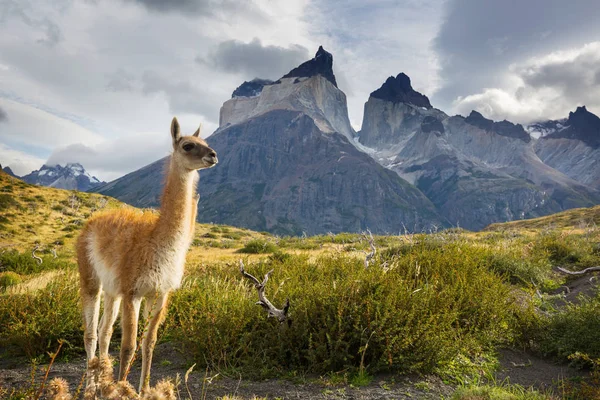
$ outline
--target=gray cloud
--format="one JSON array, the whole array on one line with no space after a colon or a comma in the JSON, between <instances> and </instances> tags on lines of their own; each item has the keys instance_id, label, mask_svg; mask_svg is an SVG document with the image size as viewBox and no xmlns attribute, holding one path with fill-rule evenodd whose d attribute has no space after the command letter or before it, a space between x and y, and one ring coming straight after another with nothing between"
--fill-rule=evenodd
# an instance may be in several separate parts
<instances>
[{"instance_id":1,"label":"gray cloud","mask_svg":"<svg viewBox=\"0 0 600 400\"><path fill-rule=\"evenodd\" d=\"M1 108L0 109L0 123L8 121L8 116L6 112L6 111Z\"/></svg>"},{"instance_id":2,"label":"gray cloud","mask_svg":"<svg viewBox=\"0 0 600 400\"><path fill-rule=\"evenodd\" d=\"M446 106L459 95L463 96L480 91L485 87L498 87L508 66L513 63L529 58L567 47L581 45L582 42L594 40L600 33L600 27L597 23L600 17L600 8L595 0L582 0L574 2L567 2L563 0L531 0L519 2L507 2L492 0L449 0L446 4L444 21L432 45L438 56L441 68L440 72L443 87L433 98L442 106Z\"/></svg>"},{"instance_id":3,"label":"gray cloud","mask_svg":"<svg viewBox=\"0 0 600 400\"><path fill-rule=\"evenodd\" d=\"M144 94L149 95L161 93L165 96L168 102L170 110L174 113L183 113L200 114L210 119L218 119L218 115L221 102L217 102L212 94L208 93L197 87L192 82L180 80L171 80L160 74L154 71L149 70L144 72L142 76L142 90Z\"/></svg>"},{"instance_id":4,"label":"gray cloud","mask_svg":"<svg viewBox=\"0 0 600 400\"><path fill-rule=\"evenodd\" d=\"M78 143L55 149L45 163L49 165L64 164L72 162L79 162L91 173L102 180L111 180L150 163L167 154L170 148L170 137L166 128L163 135L136 135L128 136L109 141L93 147ZM126 157L123 156L125 149L135 149L135 151L128 151Z\"/></svg>"},{"instance_id":5,"label":"gray cloud","mask_svg":"<svg viewBox=\"0 0 600 400\"><path fill-rule=\"evenodd\" d=\"M195 60L202 64L206 64L230 73L239 73L243 75L245 79L260 78L265 78L276 79L280 77L296 66L310 58L308 51L305 47L298 45L293 45L288 48L266 45L264 46L258 38L254 38L251 42L245 43L240 41L232 40L221 42L213 52L205 59L199 57Z\"/></svg>"},{"instance_id":6,"label":"gray cloud","mask_svg":"<svg viewBox=\"0 0 600 400\"><path fill-rule=\"evenodd\" d=\"M127 71L121 68L110 74L107 74L107 79L106 90L114 92L129 91L133 91L135 87L135 76Z\"/></svg>"},{"instance_id":7,"label":"gray cloud","mask_svg":"<svg viewBox=\"0 0 600 400\"><path fill-rule=\"evenodd\" d=\"M574 110L576 106L586 105L590 111L598 113L600 109L600 83L597 78L600 74L600 42L592 42L578 48L550 53L542 57L535 57L512 66L507 73L511 81L519 83L509 88L487 88L479 93L459 98L455 103L455 109L463 115L474 109L493 119L508 119L519 122L528 122L551 118L563 118L567 116L568 111Z\"/></svg>"},{"instance_id":8,"label":"gray cloud","mask_svg":"<svg viewBox=\"0 0 600 400\"><path fill-rule=\"evenodd\" d=\"M35 42L52 47L61 41L63 37L61 30L57 24L46 16L40 15L37 11L35 5L25 1L5 0L0 2L0 22L4 22L12 18L17 18L34 30L42 31L45 36L39 39ZM64 6L58 2L54 5L58 8Z\"/></svg>"},{"instance_id":9,"label":"gray cloud","mask_svg":"<svg viewBox=\"0 0 600 400\"><path fill-rule=\"evenodd\" d=\"M229 0L124 0L144 6L149 11L160 13L179 13L188 16L192 15L197 16L216 17L221 19L231 17L235 14L240 14L244 13L249 14L253 17L262 20L266 18L263 12L253 6L251 2L247 1Z\"/></svg>"},{"instance_id":10,"label":"gray cloud","mask_svg":"<svg viewBox=\"0 0 600 400\"><path fill-rule=\"evenodd\" d=\"M235 2L233 1L199 0L127 0L131 2L137 3L144 6L149 10L157 12L175 12L199 14L208 16L212 15L214 9L223 7L225 5L232 7Z\"/></svg>"}]
</instances>

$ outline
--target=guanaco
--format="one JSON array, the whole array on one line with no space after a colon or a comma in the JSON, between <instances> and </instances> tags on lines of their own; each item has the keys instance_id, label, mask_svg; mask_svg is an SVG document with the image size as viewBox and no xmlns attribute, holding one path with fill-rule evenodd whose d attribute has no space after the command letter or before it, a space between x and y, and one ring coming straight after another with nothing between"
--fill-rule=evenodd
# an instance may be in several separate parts
<instances>
[{"instance_id":1,"label":"guanaco","mask_svg":"<svg viewBox=\"0 0 600 400\"><path fill-rule=\"evenodd\" d=\"M94 215L88 220L77 241L77 254L80 277L80 290L83 304L84 340L88 363L95 357L98 340L100 357L108 357L108 351L114 323L121 307L122 335L120 357L119 380L125 380L136 349L140 304L145 297L144 313L148 319L148 326L142 341L142 370L139 387L140 394L149 388L150 369L159 326L164 318L169 293L181 285L186 255L193 237L199 197L197 193L198 170L213 167L218 163L216 152L199 136L200 128L191 136L181 136L178 120L173 118L171 128L173 152L170 157L159 214L123 208ZM104 299L104 310L98 331L98 325L101 293ZM94 385L94 378L88 369L87 386Z\"/></svg>"}]
</instances>

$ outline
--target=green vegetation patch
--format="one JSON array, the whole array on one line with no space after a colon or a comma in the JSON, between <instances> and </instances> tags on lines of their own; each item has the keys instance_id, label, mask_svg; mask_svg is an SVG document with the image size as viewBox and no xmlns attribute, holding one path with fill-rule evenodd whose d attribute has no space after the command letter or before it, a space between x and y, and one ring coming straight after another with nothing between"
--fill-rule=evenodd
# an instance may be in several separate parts
<instances>
[{"instance_id":1,"label":"green vegetation patch","mask_svg":"<svg viewBox=\"0 0 600 400\"><path fill-rule=\"evenodd\" d=\"M180 342L200 363L219 368L239 368L250 374L262 376L292 369L321 373L346 369L359 370L363 366L366 373L382 371L435 372L450 364L458 357L474 359L497 344L506 344L519 335L514 329L525 312L515 304L510 287L497 275L479 264L458 245L432 249L419 245L402 256L389 259L385 267L377 262L365 270L363 260L343 255L327 255L313 260L306 256L274 256L260 263L246 266L246 270L259 278L270 269L274 269L266 291L270 300L279 308L289 297L291 304L292 327L267 319L263 309L255 305L257 294L255 288L239 274L237 265L214 267L199 275L190 276L187 286L173 295L166 330L168 336Z\"/></svg>"},{"instance_id":2,"label":"green vegetation patch","mask_svg":"<svg viewBox=\"0 0 600 400\"><path fill-rule=\"evenodd\" d=\"M279 248L275 244L267 240L255 239L248 242L238 251L239 253L254 254L273 253Z\"/></svg>"},{"instance_id":3,"label":"green vegetation patch","mask_svg":"<svg viewBox=\"0 0 600 400\"><path fill-rule=\"evenodd\" d=\"M79 303L78 280L76 274L68 273L66 275L49 283L44 289L24 294L4 294L0 296L0 344L31 358L45 355L47 351L54 351L58 346L58 339L66 340L62 355L67 354L78 348L80 349L83 342L82 321Z\"/></svg>"},{"instance_id":4,"label":"green vegetation patch","mask_svg":"<svg viewBox=\"0 0 600 400\"><path fill-rule=\"evenodd\" d=\"M61 257L54 258L53 255L38 253L36 255L41 261L33 257L32 253L22 253L13 249L0 254L0 265L3 271L11 271L21 275L26 275L33 274L45 271L60 269L73 269L75 264Z\"/></svg>"}]
</instances>

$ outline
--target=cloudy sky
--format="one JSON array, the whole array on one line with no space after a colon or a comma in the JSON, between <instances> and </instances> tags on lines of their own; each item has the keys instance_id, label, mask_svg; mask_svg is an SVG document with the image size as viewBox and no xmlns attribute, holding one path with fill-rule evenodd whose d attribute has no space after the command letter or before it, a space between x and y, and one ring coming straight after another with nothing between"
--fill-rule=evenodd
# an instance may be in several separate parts
<instances>
[{"instance_id":1,"label":"cloudy sky","mask_svg":"<svg viewBox=\"0 0 600 400\"><path fill-rule=\"evenodd\" d=\"M452 114L466 114L475 108L488 117L525 123L546 118L563 118L578 105L587 105L590 111L600 114L600 8L595 0L527 0L523 1L469 0L246 0L0 0L0 164L11 166L17 174L24 174L46 163L80 162L100 179L111 180L168 154L170 118L176 114L185 131L192 133L201 122L206 137L218 127L219 108L241 82L257 77L276 79L300 63L312 57L320 44L334 55L334 68L340 88L348 95L351 124L360 129L363 106L368 97L389 76L404 72L411 76L414 88L429 96L434 106Z\"/></svg>"}]
</instances>

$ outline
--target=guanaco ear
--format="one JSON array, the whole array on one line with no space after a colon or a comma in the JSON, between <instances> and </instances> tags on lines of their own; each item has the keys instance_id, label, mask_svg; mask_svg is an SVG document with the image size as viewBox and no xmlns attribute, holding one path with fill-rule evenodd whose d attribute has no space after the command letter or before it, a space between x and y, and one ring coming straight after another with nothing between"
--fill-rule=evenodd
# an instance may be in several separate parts
<instances>
[{"instance_id":1,"label":"guanaco ear","mask_svg":"<svg viewBox=\"0 0 600 400\"><path fill-rule=\"evenodd\" d=\"M203 124L200 124L196 132L194 132L193 136L198 137L199 137L201 131L202 125Z\"/></svg>"},{"instance_id":2,"label":"guanaco ear","mask_svg":"<svg viewBox=\"0 0 600 400\"><path fill-rule=\"evenodd\" d=\"M175 143L181 138L180 131L180 127L176 117L174 117L172 121L171 128L171 133L174 144Z\"/></svg>"}]
</instances>

